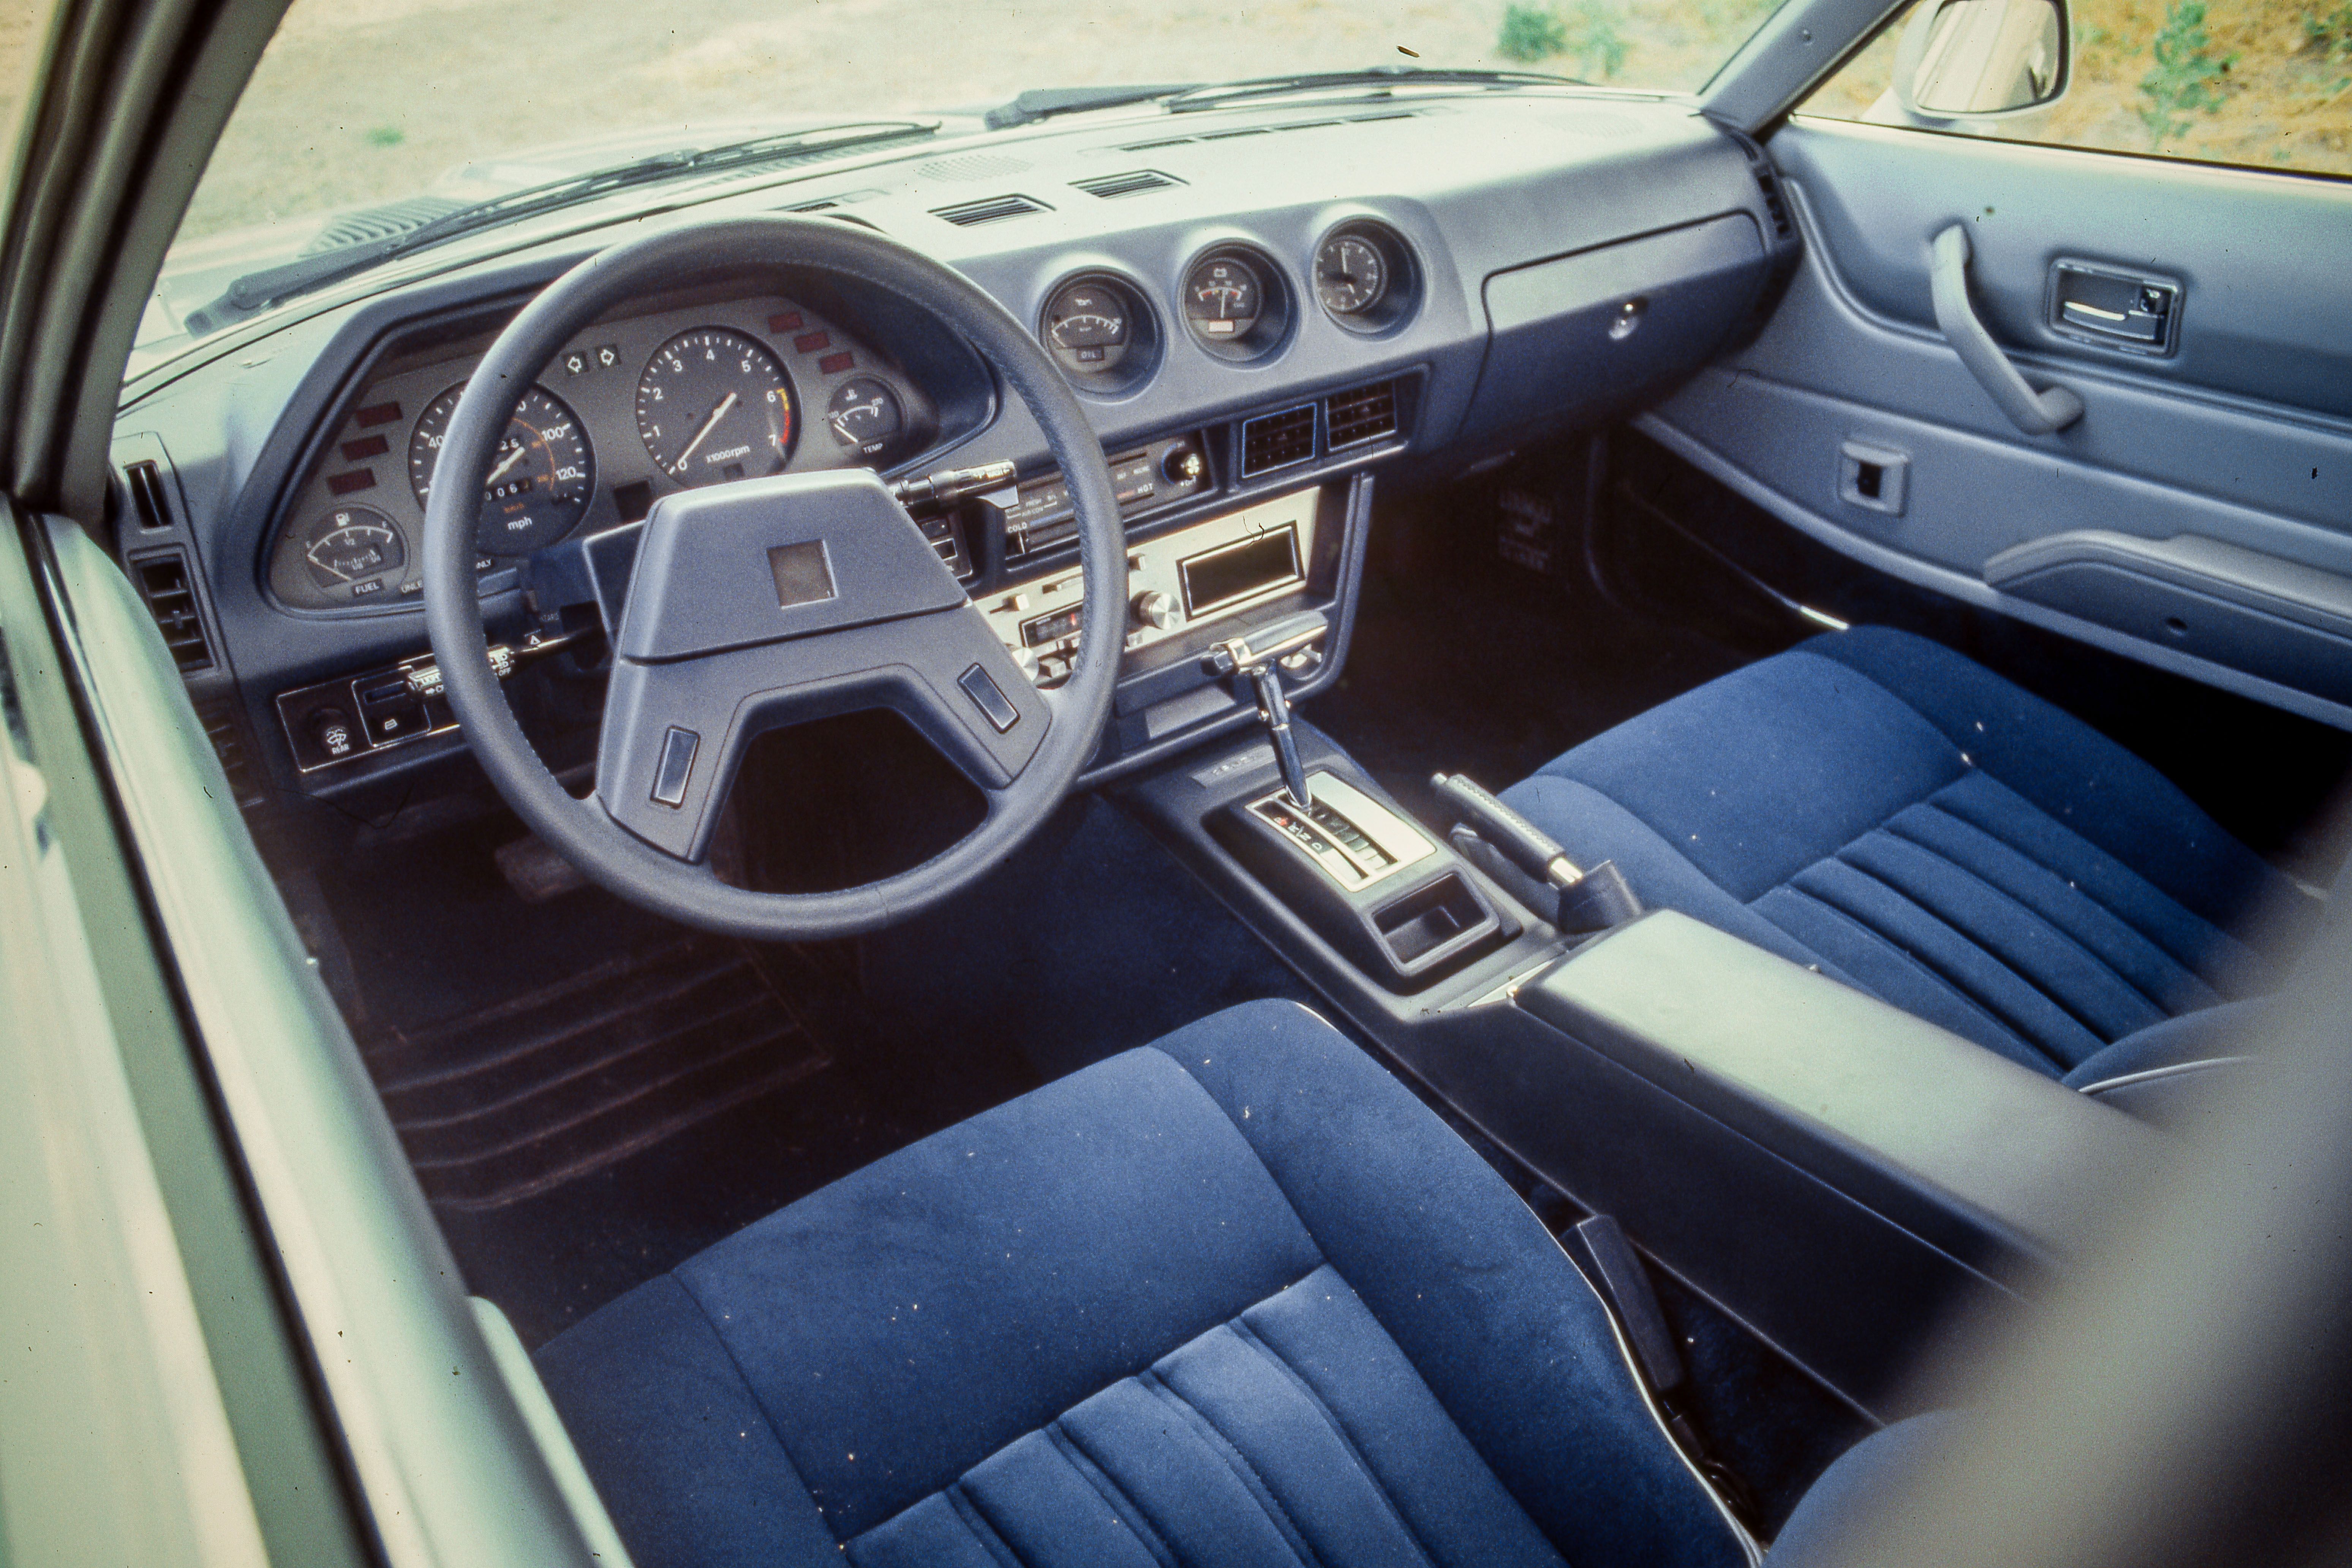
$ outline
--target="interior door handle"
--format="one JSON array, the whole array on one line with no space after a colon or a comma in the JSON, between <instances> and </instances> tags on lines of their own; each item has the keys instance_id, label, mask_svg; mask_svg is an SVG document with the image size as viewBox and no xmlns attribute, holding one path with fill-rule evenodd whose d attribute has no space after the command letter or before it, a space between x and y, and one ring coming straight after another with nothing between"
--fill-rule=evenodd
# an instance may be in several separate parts
<instances>
[{"instance_id":1,"label":"interior door handle","mask_svg":"<svg viewBox=\"0 0 2352 1568\"><path fill-rule=\"evenodd\" d=\"M1955 224L1936 236L1931 279L1933 305L1937 325L1960 359L2014 424L2026 434L2041 435L2064 428L2082 416L2084 405L2079 396L2067 388L2054 386L2037 392L2011 363L1975 313L1967 292L1967 268L1971 253L1966 224Z\"/></svg>"}]
</instances>

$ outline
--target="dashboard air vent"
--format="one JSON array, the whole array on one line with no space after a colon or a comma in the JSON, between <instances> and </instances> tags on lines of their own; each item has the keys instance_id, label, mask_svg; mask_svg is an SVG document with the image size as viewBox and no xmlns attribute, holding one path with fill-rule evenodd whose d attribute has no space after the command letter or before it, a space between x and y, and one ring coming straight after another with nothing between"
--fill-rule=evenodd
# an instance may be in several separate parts
<instances>
[{"instance_id":1,"label":"dashboard air vent","mask_svg":"<svg viewBox=\"0 0 2352 1568\"><path fill-rule=\"evenodd\" d=\"M132 511L142 530L159 530L170 528L173 521L165 481L158 463L152 460L140 460L128 464L121 472Z\"/></svg>"},{"instance_id":2,"label":"dashboard air vent","mask_svg":"<svg viewBox=\"0 0 2352 1568\"><path fill-rule=\"evenodd\" d=\"M1327 426L1329 447L1334 451L1396 434L1400 426L1395 382L1384 381L1334 395L1327 402Z\"/></svg>"},{"instance_id":3,"label":"dashboard air vent","mask_svg":"<svg viewBox=\"0 0 2352 1568\"><path fill-rule=\"evenodd\" d=\"M333 219L310 242L301 254L308 255L392 238L419 227L465 205L450 197L418 195L348 213Z\"/></svg>"},{"instance_id":4,"label":"dashboard air vent","mask_svg":"<svg viewBox=\"0 0 2352 1568\"><path fill-rule=\"evenodd\" d=\"M933 216L961 226L971 226L1005 220L1051 209L1044 204L1023 195L1013 195L957 205L932 210Z\"/></svg>"},{"instance_id":5,"label":"dashboard air vent","mask_svg":"<svg viewBox=\"0 0 2352 1568\"><path fill-rule=\"evenodd\" d=\"M1146 169L1071 182L1075 187L1102 199L1113 199L1180 185L1185 182L1157 171Z\"/></svg>"},{"instance_id":6,"label":"dashboard air vent","mask_svg":"<svg viewBox=\"0 0 2352 1568\"><path fill-rule=\"evenodd\" d=\"M1314 457L1317 405L1309 404L1248 420L1244 424L1241 473L1244 479L1305 461Z\"/></svg>"},{"instance_id":7,"label":"dashboard air vent","mask_svg":"<svg viewBox=\"0 0 2352 1568\"><path fill-rule=\"evenodd\" d=\"M242 809L260 805L264 794L238 726L232 702L225 699L199 704L196 712L229 782L235 800Z\"/></svg>"},{"instance_id":8,"label":"dashboard air vent","mask_svg":"<svg viewBox=\"0 0 2352 1568\"><path fill-rule=\"evenodd\" d=\"M214 663L184 557L174 552L139 558L134 563L134 574L142 596L146 602L180 670L185 674L209 669Z\"/></svg>"}]
</instances>

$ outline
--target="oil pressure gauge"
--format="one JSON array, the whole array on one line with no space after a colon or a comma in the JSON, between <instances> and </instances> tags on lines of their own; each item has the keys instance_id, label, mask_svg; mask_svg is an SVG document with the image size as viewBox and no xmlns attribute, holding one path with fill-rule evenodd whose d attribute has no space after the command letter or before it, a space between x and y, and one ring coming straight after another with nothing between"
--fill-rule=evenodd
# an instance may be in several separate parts
<instances>
[{"instance_id":1,"label":"oil pressure gauge","mask_svg":"<svg viewBox=\"0 0 2352 1568\"><path fill-rule=\"evenodd\" d=\"M1159 341L1155 321L1136 289L1120 278L1092 272L1065 281L1047 297L1039 332L1055 363L1074 384L1096 392L1121 392L1139 383L1155 365Z\"/></svg>"}]
</instances>

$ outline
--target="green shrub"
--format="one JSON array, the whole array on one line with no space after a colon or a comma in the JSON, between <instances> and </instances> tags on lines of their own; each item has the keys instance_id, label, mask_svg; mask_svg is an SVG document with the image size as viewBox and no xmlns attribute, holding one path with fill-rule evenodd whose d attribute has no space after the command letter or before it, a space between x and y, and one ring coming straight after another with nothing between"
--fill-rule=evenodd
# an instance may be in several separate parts
<instances>
[{"instance_id":1,"label":"green shrub","mask_svg":"<svg viewBox=\"0 0 2352 1568\"><path fill-rule=\"evenodd\" d=\"M1562 53L1566 47L1566 28L1552 11L1515 4L1506 5L1496 47L1497 52L1507 59L1532 64Z\"/></svg>"},{"instance_id":2,"label":"green shrub","mask_svg":"<svg viewBox=\"0 0 2352 1568\"><path fill-rule=\"evenodd\" d=\"M1570 58L1582 77L1609 79L1623 68L1631 47L1618 26L1618 17L1603 0L1579 0L1565 16L1556 9L1511 4L1506 7L1496 49L1507 58L1528 64L1563 55Z\"/></svg>"},{"instance_id":3,"label":"green shrub","mask_svg":"<svg viewBox=\"0 0 2352 1568\"><path fill-rule=\"evenodd\" d=\"M2177 137L2193 125L2193 110L2217 111L2225 102L2221 82L2238 57L2234 52L2217 60L2210 52L2211 41L2205 28L2207 7L2202 0L2169 0L2164 23L2150 45L2156 67L2141 80L2140 92L2147 100L2137 112L2150 132L2152 150Z\"/></svg>"}]
</instances>

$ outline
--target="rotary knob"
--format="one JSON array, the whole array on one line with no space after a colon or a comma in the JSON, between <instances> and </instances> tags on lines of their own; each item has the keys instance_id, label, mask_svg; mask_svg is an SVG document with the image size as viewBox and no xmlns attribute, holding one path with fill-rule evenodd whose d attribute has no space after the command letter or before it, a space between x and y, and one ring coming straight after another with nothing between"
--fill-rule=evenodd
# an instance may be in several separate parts
<instances>
[{"instance_id":1,"label":"rotary knob","mask_svg":"<svg viewBox=\"0 0 2352 1568\"><path fill-rule=\"evenodd\" d=\"M1139 626L1161 630L1169 629L1178 623L1179 616L1176 605L1171 595L1162 591L1148 590L1135 595L1131 606L1134 619Z\"/></svg>"},{"instance_id":2,"label":"rotary knob","mask_svg":"<svg viewBox=\"0 0 2352 1568\"><path fill-rule=\"evenodd\" d=\"M1024 678L1034 685L1040 677L1040 665L1034 650L1026 647L1020 647L1010 649L1014 663Z\"/></svg>"},{"instance_id":3,"label":"rotary knob","mask_svg":"<svg viewBox=\"0 0 2352 1568\"><path fill-rule=\"evenodd\" d=\"M1206 472L1205 461L1201 452L1188 445L1180 444L1169 449L1163 457L1161 465L1163 475L1171 483L1181 486L1199 481Z\"/></svg>"}]
</instances>

